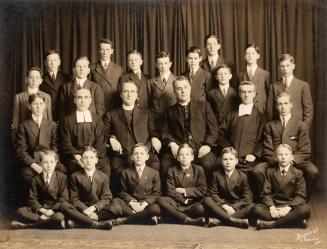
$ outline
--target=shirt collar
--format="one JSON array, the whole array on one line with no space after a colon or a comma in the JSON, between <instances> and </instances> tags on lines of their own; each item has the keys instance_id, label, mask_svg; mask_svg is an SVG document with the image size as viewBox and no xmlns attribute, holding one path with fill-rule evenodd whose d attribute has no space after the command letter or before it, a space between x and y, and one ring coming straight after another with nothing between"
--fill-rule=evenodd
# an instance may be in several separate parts
<instances>
[{"instance_id":1,"label":"shirt collar","mask_svg":"<svg viewBox=\"0 0 327 249\"><path fill-rule=\"evenodd\" d=\"M251 115L253 107L254 104L252 103L250 104L246 104L248 105L242 104L240 104L239 107L239 116L247 115Z\"/></svg>"},{"instance_id":2,"label":"shirt collar","mask_svg":"<svg viewBox=\"0 0 327 249\"><path fill-rule=\"evenodd\" d=\"M136 171L142 170L141 171L142 173L145 167L145 165L141 165L143 166L135 166Z\"/></svg>"},{"instance_id":3,"label":"shirt collar","mask_svg":"<svg viewBox=\"0 0 327 249\"><path fill-rule=\"evenodd\" d=\"M128 111L129 111L133 110L135 105L129 106L122 104L122 106L123 110Z\"/></svg>"},{"instance_id":4,"label":"shirt collar","mask_svg":"<svg viewBox=\"0 0 327 249\"><path fill-rule=\"evenodd\" d=\"M32 118L38 125L39 126L40 126L43 118L43 114L42 116L36 116L36 115L32 113Z\"/></svg>"},{"instance_id":5,"label":"shirt collar","mask_svg":"<svg viewBox=\"0 0 327 249\"><path fill-rule=\"evenodd\" d=\"M285 170L286 174L287 173L290 167L290 163L288 166L284 167L279 166L280 172L282 172L282 170Z\"/></svg>"},{"instance_id":6,"label":"shirt collar","mask_svg":"<svg viewBox=\"0 0 327 249\"><path fill-rule=\"evenodd\" d=\"M229 84L225 85L223 85L219 84L219 86L222 92L224 88L225 90L226 88L226 93L227 91L228 90L230 85Z\"/></svg>"},{"instance_id":7,"label":"shirt collar","mask_svg":"<svg viewBox=\"0 0 327 249\"><path fill-rule=\"evenodd\" d=\"M39 88L32 88L28 87L27 90L27 91L29 95L35 94L39 92Z\"/></svg>"},{"instance_id":8,"label":"shirt collar","mask_svg":"<svg viewBox=\"0 0 327 249\"><path fill-rule=\"evenodd\" d=\"M183 107L187 106L190 102L192 100L187 101L189 102L179 103L178 104Z\"/></svg>"},{"instance_id":9,"label":"shirt collar","mask_svg":"<svg viewBox=\"0 0 327 249\"><path fill-rule=\"evenodd\" d=\"M227 171L225 171L225 172L229 179L233 173L235 169L233 169L233 170L229 172Z\"/></svg>"},{"instance_id":10,"label":"shirt collar","mask_svg":"<svg viewBox=\"0 0 327 249\"><path fill-rule=\"evenodd\" d=\"M212 60L216 63L218 59L219 55L217 54L213 56L208 55L208 60L210 64L210 60L211 62Z\"/></svg>"},{"instance_id":11,"label":"shirt collar","mask_svg":"<svg viewBox=\"0 0 327 249\"><path fill-rule=\"evenodd\" d=\"M253 72L254 73L257 68L257 64L252 64L254 65L247 65L247 71L248 69L249 71L250 67Z\"/></svg>"},{"instance_id":12,"label":"shirt collar","mask_svg":"<svg viewBox=\"0 0 327 249\"><path fill-rule=\"evenodd\" d=\"M182 167L181 165L181 167L183 171L188 171L190 169L191 165L190 163L190 165L186 167Z\"/></svg>"},{"instance_id":13,"label":"shirt collar","mask_svg":"<svg viewBox=\"0 0 327 249\"><path fill-rule=\"evenodd\" d=\"M48 175L49 179L51 179L53 172L50 174L48 174L44 172L42 173L43 175L43 177L46 182L47 178Z\"/></svg>"},{"instance_id":14,"label":"shirt collar","mask_svg":"<svg viewBox=\"0 0 327 249\"><path fill-rule=\"evenodd\" d=\"M84 112L78 111L76 111L77 123L93 122L92 121L92 116L89 110Z\"/></svg>"},{"instance_id":15,"label":"shirt collar","mask_svg":"<svg viewBox=\"0 0 327 249\"><path fill-rule=\"evenodd\" d=\"M97 168L95 168L91 170L86 170L84 167L84 170L87 176L93 178L94 173L96 169Z\"/></svg>"},{"instance_id":16,"label":"shirt collar","mask_svg":"<svg viewBox=\"0 0 327 249\"><path fill-rule=\"evenodd\" d=\"M85 82L87 79L88 78L84 78L82 79L76 78L76 83L81 87L83 87Z\"/></svg>"},{"instance_id":17,"label":"shirt collar","mask_svg":"<svg viewBox=\"0 0 327 249\"><path fill-rule=\"evenodd\" d=\"M109 65L110 61L110 59L106 61L105 61L101 59L100 60L102 65L104 65L106 62L107 67Z\"/></svg>"},{"instance_id":18,"label":"shirt collar","mask_svg":"<svg viewBox=\"0 0 327 249\"><path fill-rule=\"evenodd\" d=\"M286 78L286 80L287 87L289 87L294 77L293 74L287 77L288 78L283 77L283 83Z\"/></svg>"},{"instance_id":19,"label":"shirt collar","mask_svg":"<svg viewBox=\"0 0 327 249\"><path fill-rule=\"evenodd\" d=\"M59 70L57 70L52 72L48 71L48 74L51 76L54 74L56 78L58 71Z\"/></svg>"},{"instance_id":20,"label":"shirt collar","mask_svg":"<svg viewBox=\"0 0 327 249\"><path fill-rule=\"evenodd\" d=\"M169 70L168 72L164 74L160 74L160 77L163 81L163 78L165 78L167 82L171 73Z\"/></svg>"},{"instance_id":21,"label":"shirt collar","mask_svg":"<svg viewBox=\"0 0 327 249\"><path fill-rule=\"evenodd\" d=\"M289 113L289 114L285 116L286 117L280 116L281 123L282 122L284 117L285 120L285 127L286 125L290 119L291 117L291 113Z\"/></svg>"},{"instance_id":22,"label":"shirt collar","mask_svg":"<svg viewBox=\"0 0 327 249\"><path fill-rule=\"evenodd\" d=\"M193 69L191 68L189 69L191 73L193 71L195 75L196 73L200 67L199 65L198 67L197 67Z\"/></svg>"}]
</instances>

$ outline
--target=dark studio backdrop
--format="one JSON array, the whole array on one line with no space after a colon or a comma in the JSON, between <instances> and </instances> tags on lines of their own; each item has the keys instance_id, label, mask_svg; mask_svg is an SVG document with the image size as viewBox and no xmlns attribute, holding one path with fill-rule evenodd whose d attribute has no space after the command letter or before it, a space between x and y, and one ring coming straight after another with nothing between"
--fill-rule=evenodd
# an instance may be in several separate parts
<instances>
[{"instance_id":1,"label":"dark studio backdrop","mask_svg":"<svg viewBox=\"0 0 327 249\"><path fill-rule=\"evenodd\" d=\"M155 76L155 54L162 50L168 51L172 57L174 73L179 74L185 70L185 50L191 46L200 46L204 54L203 40L206 34L213 33L219 37L222 44L221 55L234 63L237 73L244 68L243 58L245 46L249 43L256 43L261 49L261 58L258 64L272 73L272 82L279 78L277 63L278 56L282 53L290 53L295 56L296 64L295 76L309 82L315 106L314 121L311 133L314 151L313 159L321 171L319 183L320 188L326 187L327 133L326 127L327 103L325 94L327 90L326 83L327 47L326 2L322 0L311 1L307 0L194 0L183 1L171 0L161 1L157 0L81 1L0 1L0 57L1 151L1 179L0 193L3 197L9 188L6 184L7 171L11 168L10 126L13 97L16 92L26 89L24 79L27 68L31 66L38 66L44 69L44 52L53 48L60 50L63 72L71 73L73 59L80 55L87 55L93 63L97 58L97 44L99 39L105 37L113 41L115 50L112 60L126 68L126 55L129 50L136 49L142 52L144 62L143 71L151 76Z\"/></svg>"}]
</instances>

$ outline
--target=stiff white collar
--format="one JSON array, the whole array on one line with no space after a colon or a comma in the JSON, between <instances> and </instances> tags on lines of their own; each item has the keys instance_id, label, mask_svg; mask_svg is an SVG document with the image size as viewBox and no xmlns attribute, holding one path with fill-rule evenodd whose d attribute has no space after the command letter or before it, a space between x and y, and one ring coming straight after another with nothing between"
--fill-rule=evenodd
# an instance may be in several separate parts
<instances>
[{"instance_id":1,"label":"stiff white collar","mask_svg":"<svg viewBox=\"0 0 327 249\"><path fill-rule=\"evenodd\" d=\"M92 122L92 116L89 110L84 112L78 111L76 111L77 120L77 124L78 123Z\"/></svg>"},{"instance_id":2,"label":"stiff white collar","mask_svg":"<svg viewBox=\"0 0 327 249\"><path fill-rule=\"evenodd\" d=\"M240 104L239 107L239 116L247 115L251 115L253 107L253 102L252 104L246 104L248 105L243 104Z\"/></svg>"},{"instance_id":3,"label":"stiff white collar","mask_svg":"<svg viewBox=\"0 0 327 249\"><path fill-rule=\"evenodd\" d=\"M129 111L133 110L135 105L128 106L123 104L122 105L123 110L128 111Z\"/></svg>"}]
</instances>

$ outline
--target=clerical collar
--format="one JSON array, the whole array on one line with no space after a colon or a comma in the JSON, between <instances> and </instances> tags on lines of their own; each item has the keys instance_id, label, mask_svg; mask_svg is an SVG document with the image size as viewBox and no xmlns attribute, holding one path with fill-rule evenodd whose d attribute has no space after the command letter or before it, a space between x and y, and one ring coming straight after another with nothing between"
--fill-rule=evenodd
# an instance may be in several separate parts
<instances>
[{"instance_id":1,"label":"clerical collar","mask_svg":"<svg viewBox=\"0 0 327 249\"><path fill-rule=\"evenodd\" d=\"M91 170L86 170L84 167L84 170L87 176L89 177L93 177L94 173L96 169L97 168L95 168Z\"/></svg>"},{"instance_id":2,"label":"clerical collar","mask_svg":"<svg viewBox=\"0 0 327 249\"><path fill-rule=\"evenodd\" d=\"M191 100L187 100L189 101L182 103L178 102L178 104L184 107L188 105L189 104Z\"/></svg>"},{"instance_id":3,"label":"clerical collar","mask_svg":"<svg viewBox=\"0 0 327 249\"><path fill-rule=\"evenodd\" d=\"M88 122L86 123L91 122L92 122L92 116L89 110L88 110L84 112L78 111L76 111L77 123L83 123Z\"/></svg>"},{"instance_id":4,"label":"clerical collar","mask_svg":"<svg viewBox=\"0 0 327 249\"><path fill-rule=\"evenodd\" d=\"M123 104L122 105L123 110L128 111L129 111L133 110L135 105L128 106Z\"/></svg>"},{"instance_id":5,"label":"clerical collar","mask_svg":"<svg viewBox=\"0 0 327 249\"><path fill-rule=\"evenodd\" d=\"M282 170L285 170L286 174L287 173L291 165L292 164L287 165L289 166L283 167L279 165L280 172L282 172Z\"/></svg>"},{"instance_id":6,"label":"clerical collar","mask_svg":"<svg viewBox=\"0 0 327 249\"><path fill-rule=\"evenodd\" d=\"M252 103L250 104L246 104L248 105L242 104L240 104L239 107L239 116L247 115L251 115L253 107L254 104Z\"/></svg>"},{"instance_id":7,"label":"clerical collar","mask_svg":"<svg viewBox=\"0 0 327 249\"><path fill-rule=\"evenodd\" d=\"M87 79L86 77L81 79L80 78L76 78L76 83L81 87L83 87L85 82Z\"/></svg>"},{"instance_id":8,"label":"clerical collar","mask_svg":"<svg viewBox=\"0 0 327 249\"><path fill-rule=\"evenodd\" d=\"M32 88L28 87L27 90L27 91L29 95L35 94L39 92L39 88Z\"/></svg>"}]
</instances>

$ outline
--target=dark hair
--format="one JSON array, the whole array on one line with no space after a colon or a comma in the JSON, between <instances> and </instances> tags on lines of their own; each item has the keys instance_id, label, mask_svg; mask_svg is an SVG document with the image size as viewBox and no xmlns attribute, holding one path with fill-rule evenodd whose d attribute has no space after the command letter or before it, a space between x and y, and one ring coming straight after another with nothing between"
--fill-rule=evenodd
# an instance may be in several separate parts
<instances>
[{"instance_id":1,"label":"dark hair","mask_svg":"<svg viewBox=\"0 0 327 249\"><path fill-rule=\"evenodd\" d=\"M177 76L177 77L173 82L173 87L175 90L175 83L178 81L186 81L191 85L187 77L185 76L180 75L182 76Z\"/></svg>"},{"instance_id":2,"label":"dark hair","mask_svg":"<svg viewBox=\"0 0 327 249\"><path fill-rule=\"evenodd\" d=\"M130 56L128 55L135 54L139 55L142 60L142 54L138 51L134 49L132 50L130 50L127 54L127 58Z\"/></svg>"},{"instance_id":3,"label":"dark hair","mask_svg":"<svg viewBox=\"0 0 327 249\"><path fill-rule=\"evenodd\" d=\"M221 158L222 158L224 154L230 153L234 155L236 157L234 158L238 158L238 154L236 150L234 149L236 148L230 147L225 147L221 152Z\"/></svg>"},{"instance_id":4,"label":"dark hair","mask_svg":"<svg viewBox=\"0 0 327 249\"><path fill-rule=\"evenodd\" d=\"M239 91L241 91L241 86L248 85L253 86L253 88L256 92L256 88L255 84L250 81L242 81L239 86Z\"/></svg>"},{"instance_id":5,"label":"dark hair","mask_svg":"<svg viewBox=\"0 0 327 249\"><path fill-rule=\"evenodd\" d=\"M89 151L93 152L96 156L97 158L98 156L97 150L93 147L91 146L85 146L85 147L81 155L82 155L86 152Z\"/></svg>"},{"instance_id":6,"label":"dark hair","mask_svg":"<svg viewBox=\"0 0 327 249\"><path fill-rule=\"evenodd\" d=\"M200 57L202 56L200 48L195 46L190 47L188 50L187 48L186 55L186 57L187 55L188 57L189 53L198 53Z\"/></svg>"},{"instance_id":7,"label":"dark hair","mask_svg":"<svg viewBox=\"0 0 327 249\"><path fill-rule=\"evenodd\" d=\"M181 144L178 149L177 151L177 155L179 155L179 153L182 149L187 148L191 150L192 155L194 155L194 151L193 147L189 144L187 143L183 143L185 144Z\"/></svg>"},{"instance_id":8,"label":"dark hair","mask_svg":"<svg viewBox=\"0 0 327 249\"><path fill-rule=\"evenodd\" d=\"M137 90L137 93L139 89L138 88L137 84L135 82L131 81L125 81L120 84L121 88L121 91L119 92L122 92L123 86L128 83L131 84L135 85L135 86Z\"/></svg>"},{"instance_id":9,"label":"dark hair","mask_svg":"<svg viewBox=\"0 0 327 249\"><path fill-rule=\"evenodd\" d=\"M280 63L286 60L288 60L292 63L294 64L295 62L294 57L290 54L283 54L278 58L278 62Z\"/></svg>"},{"instance_id":10,"label":"dark hair","mask_svg":"<svg viewBox=\"0 0 327 249\"><path fill-rule=\"evenodd\" d=\"M158 53L155 58L157 62L157 59L161 58L165 58L168 57L170 61L171 59L170 54L164 51L162 51Z\"/></svg>"},{"instance_id":11,"label":"dark hair","mask_svg":"<svg viewBox=\"0 0 327 249\"><path fill-rule=\"evenodd\" d=\"M75 69L77 61L82 60L87 60L88 62L88 67L90 67L90 62L87 56L80 56L76 58L75 57L73 64Z\"/></svg>"},{"instance_id":12,"label":"dark hair","mask_svg":"<svg viewBox=\"0 0 327 249\"><path fill-rule=\"evenodd\" d=\"M78 91L84 89L84 90L88 90L90 93L92 99L92 95L91 88L86 86L82 86L84 87L79 87L73 91L73 95L75 99L76 96Z\"/></svg>"},{"instance_id":13,"label":"dark hair","mask_svg":"<svg viewBox=\"0 0 327 249\"><path fill-rule=\"evenodd\" d=\"M231 74L232 72L230 66L227 65L227 64L223 64L219 66L218 67L215 72L215 74L218 74L218 71L223 68L224 68L228 69Z\"/></svg>"},{"instance_id":14,"label":"dark hair","mask_svg":"<svg viewBox=\"0 0 327 249\"><path fill-rule=\"evenodd\" d=\"M46 59L49 55L53 54L57 54L60 60L60 56L58 51L54 49L51 49L49 50L45 53L45 57Z\"/></svg>"},{"instance_id":15,"label":"dark hair","mask_svg":"<svg viewBox=\"0 0 327 249\"><path fill-rule=\"evenodd\" d=\"M38 67L32 66L34 67L30 67L27 71L26 77L27 76L28 77L31 71L38 71L40 74L42 79L42 70Z\"/></svg>"},{"instance_id":16,"label":"dark hair","mask_svg":"<svg viewBox=\"0 0 327 249\"><path fill-rule=\"evenodd\" d=\"M149 149L145 144L141 143L139 143L135 144L132 148L131 153L132 155L134 151L136 148L145 148L143 149L147 152L145 153L149 153Z\"/></svg>"},{"instance_id":17,"label":"dark hair","mask_svg":"<svg viewBox=\"0 0 327 249\"><path fill-rule=\"evenodd\" d=\"M102 43L111 45L112 50L114 47L113 42L110 40L106 38L102 38L102 40L101 38L98 44L98 48L100 48L100 46Z\"/></svg>"},{"instance_id":18,"label":"dark hair","mask_svg":"<svg viewBox=\"0 0 327 249\"><path fill-rule=\"evenodd\" d=\"M260 48L256 45L253 43L249 44L248 44L245 49L244 51L246 52L247 49L252 47L252 49L253 47L255 51L259 54L260 54Z\"/></svg>"},{"instance_id":19,"label":"dark hair","mask_svg":"<svg viewBox=\"0 0 327 249\"><path fill-rule=\"evenodd\" d=\"M285 92L282 92L276 96L276 104L278 100L278 99L284 97L288 97L291 104L292 102L292 96L289 94Z\"/></svg>"},{"instance_id":20,"label":"dark hair","mask_svg":"<svg viewBox=\"0 0 327 249\"><path fill-rule=\"evenodd\" d=\"M39 156L40 154L40 159L41 163L42 161L45 155L46 156L53 155L57 162L59 160L59 156L58 156L57 152L53 151L55 150L47 149L43 149L45 150L40 151Z\"/></svg>"},{"instance_id":21,"label":"dark hair","mask_svg":"<svg viewBox=\"0 0 327 249\"><path fill-rule=\"evenodd\" d=\"M204 44L206 47L207 41L208 39L212 38L216 39L218 44L220 43L218 37L216 35L212 34L207 34L209 35L206 35L204 40Z\"/></svg>"},{"instance_id":22,"label":"dark hair","mask_svg":"<svg viewBox=\"0 0 327 249\"><path fill-rule=\"evenodd\" d=\"M32 94L28 96L28 102L30 105L38 98L42 99L44 102L46 101L45 96L39 93L34 93L36 94Z\"/></svg>"}]
</instances>

